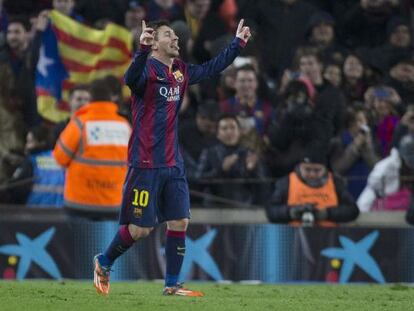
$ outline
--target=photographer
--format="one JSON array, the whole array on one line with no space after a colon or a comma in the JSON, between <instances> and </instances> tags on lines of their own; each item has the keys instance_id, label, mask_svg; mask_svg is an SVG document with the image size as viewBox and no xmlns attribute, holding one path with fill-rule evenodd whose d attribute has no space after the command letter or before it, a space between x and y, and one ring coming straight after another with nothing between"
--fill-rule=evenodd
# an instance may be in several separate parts
<instances>
[{"instance_id":1,"label":"photographer","mask_svg":"<svg viewBox=\"0 0 414 311\"><path fill-rule=\"evenodd\" d=\"M272 176L283 176L289 173L304 156L304 154L310 143L316 140L325 143L327 147L330 137L330 125L323 119L323 115L316 107L319 103L314 103L311 95L314 91L312 85L300 80L293 80L287 86L280 104L276 113L277 117L271 127L269 133L271 152L269 161L272 165Z\"/></svg>"},{"instance_id":2,"label":"photographer","mask_svg":"<svg viewBox=\"0 0 414 311\"><path fill-rule=\"evenodd\" d=\"M266 209L267 216L270 222L279 223L283 223L324 226L334 226L339 222L347 222L356 219L359 213L358 209L352 197L345 187L341 180L333 176L332 172L327 169L326 162L326 158L320 148L314 146L307 153L303 159L290 174L277 181L269 204Z\"/></svg>"},{"instance_id":3,"label":"photographer","mask_svg":"<svg viewBox=\"0 0 414 311\"><path fill-rule=\"evenodd\" d=\"M369 129L365 110L361 107L356 106L355 108L348 107L345 122L346 129L337 137L332 140L331 145L332 150L331 165L334 172L348 179L347 184L348 190L356 200L366 185L367 178L369 173L373 167L380 159L374 147L371 130Z\"/></svg>"}]
</instances>

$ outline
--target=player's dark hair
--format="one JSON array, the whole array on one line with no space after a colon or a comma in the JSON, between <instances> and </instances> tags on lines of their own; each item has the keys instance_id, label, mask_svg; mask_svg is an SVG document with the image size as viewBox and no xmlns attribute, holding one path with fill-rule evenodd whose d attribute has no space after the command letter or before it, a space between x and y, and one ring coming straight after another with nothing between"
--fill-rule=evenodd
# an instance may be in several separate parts
<instances>
[{"instance_id":1,"label":"player's dark hair","mask_svg":"<svg viewBox=\"0 0 414 311\"><path fill-rule=\"evenodd\" d=\"M108 83L105 78L101 79L98 79L93 81L90 86L90 91L92 99L92 101L110 101L111 99L111 94L112 96L111 90L108 86Z\"/></svg>"},{"instance_id":2,"label":"player's dark hair","mask_svg":"<svg viewBox=\"0 0 414 311\"><path fill-rule=\"evenodd\" d=\"M152 28L155 32L155 39L157 39L157 31L160 27L164 26L171 27L171 25L169 21L167 20L154 20L156 21L152 21L147 24L147 27Z\"/></svg>"}]
</instances>

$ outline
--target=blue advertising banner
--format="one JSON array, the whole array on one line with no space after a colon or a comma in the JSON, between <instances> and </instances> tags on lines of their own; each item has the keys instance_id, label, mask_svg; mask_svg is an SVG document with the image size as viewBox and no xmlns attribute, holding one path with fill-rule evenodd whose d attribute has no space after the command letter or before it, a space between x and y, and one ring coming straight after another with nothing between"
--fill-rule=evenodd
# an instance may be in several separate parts
<instances>
[{"instance_id":1,"label":"blue advertising banner","mask_svg":"<svg viewBox=\"0 0 414 311\"><path fill-rule=\"evenodd\" d=\"M190 226L186 240L187 250L180 277L183 280L229 280L233 281L254 280L273 283L278 282L336 282L340 283L359 282L414 282L414 228L356 228L352 227L330 228L293 228L288 226L267 224L253 225L203 225L197 224ZM28 220L16 222L2 220L0 224L0 278L11 279L45 278L56 279L68 278L81 279L92 279L92 259L95 254L102 252L112 239L118 227L117 223L112 221L100 222L56 222L32 223ZM162 279L165 271L164 244L165 238L165 226L160 226L147 238L139 242L115 263L111 276L112 280L153 279Z\"/></svg>"}]
</instances>

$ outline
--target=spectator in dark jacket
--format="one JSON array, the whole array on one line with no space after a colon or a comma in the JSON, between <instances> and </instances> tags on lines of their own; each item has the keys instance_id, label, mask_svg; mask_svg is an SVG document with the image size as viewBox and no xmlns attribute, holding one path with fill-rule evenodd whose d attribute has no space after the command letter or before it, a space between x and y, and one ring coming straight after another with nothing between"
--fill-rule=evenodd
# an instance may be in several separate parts
<instances>
[{"instance_id":1,"label":"spectator in dark jacket","mask_svg":"<svg viewBox=\"0 0 414 311\"><path fill-rule=\"evenodd\" d=\"M305 36L310 18L318 10L313 5L303 0L278 0L276 1L262 0L250 1L241 9L241 15L249 19L249 25L252 25L252 29L257 30L257 37L259 45L259 50L261 54L261 64L262 72L273 78L279 79L283 72L290 64L297 46L302 42Z\"/></svg>"},{"instance_id":2,"label":"spectator in dark jacket","mask_svg":"<svg viewBox=\"0 0 414 311\"><path fill-rule=\"evenodd\" d=\"M50 141L50 130L44 126L39 126L32 129L28 132L25 149L27 157L15 171L12 177L6 185L8 189L3 192L5 193L0 193L2 203L19 204L25 204L32 207L63 207L63 201L64 169L58 165L52 155L52 151Z\"/></svg>"},{"instance_id":3,"label":"spectator in dark jacket","mask_svg":"<svg viewBox=\"0 0 414 311\"><path fill-rule=\"evenodd\" d=\"M217 144L216 133L218 114L218 106L216 102L212 101L207 101L198 106L195 119L189 118L180 123L179 128L179 134L181 150L186 165L187 177L189 180L193 180L195 176L200 156L203 150Z\"/></svg>"},{"instance_id":4,"label":"spectator in dark jacket","mask_svg":"<svg viewBox=\"0 0 414 311\"><path fill-rule=\"evenodd\" d=\"M209 187L210 193L223 199L230 200L234 204L241 203L240 204L261 204L265 199L265 188L259 180L265 178L265 172L263 164L259 161L259 157L255 152L244 147L240 143L240 127L237 118L231 115L224 115L218 119L217 132L217 136L219 143L203 151L201 155L197 174L197 178L229 180L229 183L219 183L213 184ZM232 183L230 179L243 179L250 178L257 179L256 183L242 182Z\"/></svg>"},{"instance_id":5,"label":"spectator in dark jacket","mask_svg":"<svg viewBox=\"0 0 414 311\"><path fill-rule=\"evenodd\" d=\"M345 55L345 51L344 47L340 46L336 40L335 27L335 20L329 13L325 12L316 12L311 18L308 24L308 28L307 39L306 45L308 45L316 48L318 52L322 59L332 61L339 62L343 62Z\"/></svg>"},{"instance_id":6,"label":"spectator in dark jacket","mask_svg":"<svg viewBox=\"0 0 414 311\"><path fill-rule=\"evenodd\" d=\"M374 47L385 43L386 39L386 34L387 24L393 16L399 13L400 7L400 1L388 0L376 1L378 0L360 0L358 1L354 1L354 4L348 8L343 14L342 25L340 25L344 42L352 48L361 46L368 47Z\"/></svg>"},{"instance_id":7,"label":"spectator in dark jacket","mask_svg":"<svg viewBox=\"0 0 414 311\"><path fill-rule=\"evenodd\" d=\"M326 164L326 158L322 149L315 149L308 151L305 157L289 175L282 178L276 182L274 191L266 210L269 221L277 223L284 223L325 226L333 226L338 223L351 221L357 218L359 211L351 195L346 189L345 185L328 170Z\"/></svg>"},{"instance_id":8,"label":"spectator in dark jacket","mask_svg":"<svg viewBox=\"0 0 414 311\"><path fill-rule=\"evenodd\" d=\"M34 60L33 51L36 47L31 48L28 36L29 26L27 21L24 19L16 18L9 21L6 38L6 45L0 52L0 62L9 65L12 70L14 76L15 86L18 95L22 100L22 111L25 124L29 127L37 125L40 120L37 113L35 89L34 84L34 70L37 60Z\"/></svg>"},{"instance_id":9,"label":"spectator in dark jacket","mask_svg":"<svg viewBox=\"0 0 414 311\"><path fill-rule=\"evenodd\" d=\"M349 107L347 111L345 122L346 127L339 136L332 140L332 148L331 165L333 170L340 175L348 178L347 185L349 191L353 196L356 200L364 188L365 188L368 176L372 168L381 159L376 151L374 146L372 133L368 125L366 113L362 107L353 108Z\"/></svg>"}]
</instances>

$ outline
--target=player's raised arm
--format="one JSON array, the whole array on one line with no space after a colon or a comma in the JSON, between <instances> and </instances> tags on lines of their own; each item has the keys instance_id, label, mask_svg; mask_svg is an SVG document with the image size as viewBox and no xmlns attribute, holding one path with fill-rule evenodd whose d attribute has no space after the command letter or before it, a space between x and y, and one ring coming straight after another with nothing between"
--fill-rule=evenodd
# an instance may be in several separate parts
<instances>
[{"instance_id":1,"label":"player's raised arm","mask_svg":"<svg viewBox=\"0 0 414 311\"><path fill-rule=\"evenodd\" d=\"M147 26L144 20L142 22L142 31L140 37L140 46L138 50L135 55L133 60L126 72L124 77L125 79L125 83L129 86L131 90L137 90L140 84L145 81L145 76L144 72L146 61L148 56L151 51L151 47L154 41L155 34L154 29Z\"/></svg>"},{"instance_id":2,"label":"player's raised arm","mask_svg":"<svg viewBox=\"0 0 414 311\"><path fill-rule=\"evenodd\" d=\"M221 72L232 63L235 58L239 55L241 50L247 43L251 37L250 27L244 25L244 19L241 19L236 30L236 34L234 39L227 48L214 58L209 61L204 63L200 65L189 65L188 69L189 79L189 84L194 84L204 79L209 78L220 73Z\"/></svg>"}]
</instances>

